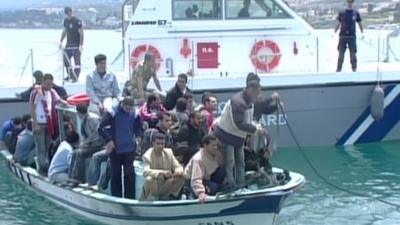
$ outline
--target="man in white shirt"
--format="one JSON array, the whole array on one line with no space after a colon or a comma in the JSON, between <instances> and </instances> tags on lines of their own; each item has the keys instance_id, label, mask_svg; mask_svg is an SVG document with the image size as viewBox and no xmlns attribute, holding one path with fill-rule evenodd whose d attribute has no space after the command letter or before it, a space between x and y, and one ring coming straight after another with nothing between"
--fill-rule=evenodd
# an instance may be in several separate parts
<instances>
[{"instance_id":1,"label":"man in white shirt","mask_svg":"<svg viewBox=\"0 0 400 225\"><path fill-rule=\"evenodd\" d=\"M54 156L51 161L50 166L48 171L48 175L50 182L55 183L66 183L68 180L68 172L71 162L72 155L73 153L73 149L78 145L79 141L79 135L74 131L68 131L66 136L66 140L60 143Z\"/></svg>"},{"instance_id":2,"label":"man in white shirt","mask_svg":"<svg viewBox=\"0 0 400 225\"><path fill-rule=\"evenodd\" d=\"M44 74L42 85L38 85L33 88L30 99L30 104L33 128L36 147L36 155L38 159L39 169L39 173L42 175L46 175L48 166L49 165L48 150L51 140L51 139L55 140L58 136L58 125L56 109L55 107L58 102L65 105L69 104L67 102L60 98L56 91L52 89L54 77L50 74Z\"/></svg>"},{"instance_id":3,"label":"man in white shirt","mask_svg":"<svg viewBox=\"0 0 400 225\"><path fill-rule=\"evenodd\" d=\"M90 98L91 104L89 110L95 113L102 114L104 111L104 107L103 103L106 98L118 98L121 92L118 83L116 76L112 73L107 71L107 59L106 55L102 54L97 54L94 59L96 65L96 69L92 73L87 76L86 81L86 91Z\"/></svg>"}]
</instances>

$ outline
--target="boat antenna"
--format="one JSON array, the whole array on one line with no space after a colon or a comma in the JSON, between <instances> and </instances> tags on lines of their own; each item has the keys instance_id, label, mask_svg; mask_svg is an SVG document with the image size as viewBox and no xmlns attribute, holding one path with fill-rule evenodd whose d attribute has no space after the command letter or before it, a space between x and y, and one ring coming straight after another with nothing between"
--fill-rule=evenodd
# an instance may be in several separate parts
<instances>
[{"instance_id":1,"label":"boat antenna","mask_svg":"<svg viewBox=\"0 0 400 225\"><path fill-rule=\"evenodd\" d=\"M278 146L278 141L280 137L280 108L279 106L281 103L279 99L279 98L275 100L276 106L276 116L277 120L276 129L276 135L277 133L276 137L273 142L273 149L276 150L277 150Z\"/></svg>"},{"instance_id":2,"label":"boat antenna","mask_svg":"<svg viewBox=\"0 0 400 225\"><path fill-rule=\"evenodd\" d=\"M29 60L31 60L32 68L33 71L33 51L31 48L30 51L25 61L24 65L22 69L22 71L19 78L18 85L19 86L21 82L23 76L27 67Z\"/></svg>"},{"instance_id":3,"label":"boat antenna","mask_svg":"<svg viewBox=\"0 0 400 225\"><path fill-rule=\"evenodd\" d=\"M380 33L378 36L378 42L377 57L377 61L378 59L377 64L377 85L380 85L382 78L382 76L380 70L380 54L381 42Z\"/></svg>"},{"instance_id":4,"label":"boat antenna","mask_svg":"<svg viewBox=\"0 0 400 225\"><path fill-rule=\"evenodd\" d=\"M325 183L329 186L333 188L349 194L361 197L372 199L393 207L398 211L400 211L400 204L398 204L382 199L373 196L368 194L361 193L354 191L346 189L340 186L333 183L320 174L316 168L308 157L303 149L300 144L293 130L291 125L288 120L287 115L281 104L278 104L279 107L281 112L283 113L283 117L286 122L286 125L289 131L289 132L293 139L297 148L309 166L312 170L317 176L319 178Z\"/></svg>"}]
</instances>

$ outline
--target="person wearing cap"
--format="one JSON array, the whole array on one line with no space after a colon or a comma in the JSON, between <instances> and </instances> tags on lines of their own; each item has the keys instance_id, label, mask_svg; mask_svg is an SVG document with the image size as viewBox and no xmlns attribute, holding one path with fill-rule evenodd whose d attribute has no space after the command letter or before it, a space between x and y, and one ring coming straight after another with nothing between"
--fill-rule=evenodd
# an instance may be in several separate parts
<instances>
[{"instance_id":1,"label":"person wearing cap","mask_svg":"<svg viewBox=\"0 0 400 225\"><path fill-rule=\"evenodd\" d=\"M41 85L41 84L43 81L43 72L39 70L36 70L33 74L33 75L35 82L33 85L24 91L19 93L16 93L16 97L20 98L27 101L29 100L31 93L33 89L36 85ZM53 87L52 87L62 99L66 99L68 96L68 95L64 87L60 86L57 85L53 83Z\"/></svg>"},{"instance_id":2,"label":"person wearing cap","mask_svg":"<svg viewBox=\"0 0 400 225\"><path fill-rule=\"evenodd\" d=\"M136 99L141 99L143 102L146 97L147 87L150 80L152 77L158 91L162 92L161 84L156 74L156 70L157 71L155 58L153 54L149 52L147 52L144 57L143 63L138 63L135 69L133 70L131 78L126 82L124 90L124 95L132 96Z\"/></svg>"},{"instance_id":3,"label":"person wearing cap","mask_svg":"<svg viewBox=\"0 0 400 225\"><path fill-rule=\"evenodd\" d=\"M90 108L89 110L100 114L104 112L104 107L103 103L106 98L118 98L120 95L120 90L116 76L116 75L110 72L107 72L107 57L103 54L99 54L94 57L94 60L96 65L96 69L86 77L86 92L90 98Z\"/></svg>"},{"instance_id":4,"label":"person wearing cap","mask_svg":"<svg viewBox=\"0 0 400 225\"><path fill-rule=\"evenodd\" d=\"M67 41L63 53L63 62L68 74L67 80L71 79L72 82L76 82L79 77L81 70L81 55L84 38L84 35L82 22L80 19L73 15L72 8L70 7L65 7L64 12L66 16L63 22L63 30L61 35L60 44L60 48L63 49L63 41L66 37ZM75 65L73 69L71 63L71 62L73 56Z\"/></svg>"},{"instance_id":5,"label":"person wearing cap","mask_svg":"<svg viewBox=\"0 0 400 225\"><path fill-rule=\"evenodd\" d=\"M357 50L356 39L356 21L361 31L363 34L363 27L361 22L362 20L360 14L357 10L353 8L354 0L347 0L348 5L346 9L340 11L337 17L337 23L335 29L335 33L340 29L339 35L339 39L338 48L339 53L336 72L340 72L342 70L342 66L344 59L344 55L347 47L349 49L350 55L350 60L353 73L357 71L357 59L356 54Z\"/></svg>"},{"instance_id":6,"label":"person wearing cap","mask_svg":"<svg viewBox=\"0 0 400 225\"><path fill-rule=\"evenodd\" d=\"M246 80L246 88L233 96L226 104L219 118L216 123L214 134L219 140L221 142L223 151L228 185L233 188L238 187L244 187L245 183L245 169L244 150L243 148L246 136L250 134L251 135L256 133L265 134L266 130L259 124L257 124L253 121L254 113L254 104L261 92L260 80L259 76L253 73L249 73Z\"/></svg>"},{"instance_id":7,"label":"person wearing cap","mask_svg":"<svg viewBox=\"0 0 400 225\"><path fill-rule=\"evenodd\" d=\"M121 101L119 105L110 112L106 112L103 117L98 129L100 135L106 144L107 151L110 153L111 179L111 196L122 197L122 190L124 190L124 197L133 199L135 195L135 177L133 163L136 151L136 139L139 135L141 138L143 131L141 122L134 110L134 99L128 95ZM122 172L121 166L124 170L124 189L122 189L121 170Z\"/></svg>"}]
</instances>

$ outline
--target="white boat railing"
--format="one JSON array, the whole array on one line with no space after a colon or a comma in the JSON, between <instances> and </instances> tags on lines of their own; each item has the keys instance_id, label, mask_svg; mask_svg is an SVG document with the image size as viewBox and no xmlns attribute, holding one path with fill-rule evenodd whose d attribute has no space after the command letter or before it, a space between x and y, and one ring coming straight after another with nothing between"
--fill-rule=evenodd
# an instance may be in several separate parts
<instances>
[{"instance_id":1,"label":"white boat railing","mask_svg":"<svg viewBox=\"0 0 400 225\"><path fill-rule=\"evenodd\" d=\"M18 65L12 63L5 65L0 63L0 70L1 74L6 75L7 79L2 82L1 86L6 87L30 86L32 83L32 76L33 71L39 69L46 73L52 73L55 77L57 83L62 84L65 71L63 66L62 51L53 47L53 50L45 49L41 46L27 49L25 60ZM358 71L376 71L378 64L376 59L381 58L380 67L383 72L386 70L391 71L398 70L400 67L398 52L400 53L399 36L392 35L392 31L385 31L367 30L364 35L357 37L358 59ZM304 67L292 67L280 68L270 73L275 75L299 73L298 74L321 72L334 72L336 68L338 36L334 34L332 30L317 30L318 35L310 45L315 45L316 52L310 52L310 61L304 61ZM172 60L174 71L164 72L158 72L158 77L164 77L175 76L182 72L192 72L193 77L200 77L196 70L197 56L195 50L195 44L190 42L191 54L186 58L161 58L161 68L168 66L166 62ZM110 57L108 69L115 72L119 76L119 80L122 84L131 75L131 67L128 62L132 60L130 57L131 46L126 51L122 50L114 57L106 52L105 53ZM241 77L249 72L247 69L229 71L228 67L222 67L212 71L210 69L206 75L202 74L206 77L227 77L232 78ZM102 51L96 48L96 52L85 52L82 61L82 71L80 77L80 82L85 82L84 78L88 73L94 69L93 56ZM350 71L350 67L348 54L346 51L345 60L343 66L344 70ZM165 42L158 42L157 46L159 49L171 47L171 43ZM301 35L297 34L288 34L284 37L295 39L307 36L305 34ZM264 38L273 37L269 35L264 35L254 39ZM300 51L307 51L307 46L301 46ZM282 52L282 59L287 54L291 54L291 52ZM228 38L223 41L230 42ZM248 51L242 53L248 55ZM258 72L253 66L254 72ZM171 37L167 40L174 40ZM151 37L148 42L152 42ZM133 39L127 39L129 42ZM247 61L250 61L250 55ZM242 33L240 37L244 36ZM134 39L137 41L141 39ZM176 48L179 49L180 45Z\"/></svg>"}]
</instances>

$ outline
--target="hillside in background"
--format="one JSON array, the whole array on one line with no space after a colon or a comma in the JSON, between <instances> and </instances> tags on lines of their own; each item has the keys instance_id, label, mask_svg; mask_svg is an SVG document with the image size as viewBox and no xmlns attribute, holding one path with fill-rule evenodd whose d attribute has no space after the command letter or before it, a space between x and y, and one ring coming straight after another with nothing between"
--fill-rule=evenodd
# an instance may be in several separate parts
<instances>
[{"instance_id":1,"label":"hillside in background","mask_svg":"<svg viewBox=\"0 0 400 225\"><path fill-rule=\"evenodd\" d=\"M0 0L1 2L0 6L0 10L13 10L26 8L33 7L54 6L64 6L68 5L72 6L89 5L99 4L112 3L117 3L121 4L124 0Z\"/></svg>"},{"instance_id":2,"label":"hillside in background","mask_svg":"<svg viewBox=\"0 0 400 225\"><path fill-rule=\"evenodd\" d=\"M338 12L346 7L347 3L343 0L285 0L289 5L292 8L315 28L333 28L335 25ZM377 1L373 0L356 0L355 6L361 14L364 26L379 29L385 26L389 27L393 27L392 24L395 25L400 23L400 0L381 0Z\"/></svg>"},{"instance_id":3,"label":"hillside in background","mask_svg":"<svg viewBox=\"0 0 400 225\"><path fill-rule=\"evenodd\" d=\"M64 16L63 9L66 6L71 6L74 10L76 15L84 21L86 29L117 29L121 27L121 7L124 0L0 0L0 27L11 28L59 28L61 22ZM294 11L302 17L315 28L334 28L338 12L346 7L346 0L284 0ZM400 23L400 0L382 0L378 1L370 0L356 0L356 7L361 13L365 27L375 29L385 29L385 27L393 27Z\"/></svg>"}]
</instances>

